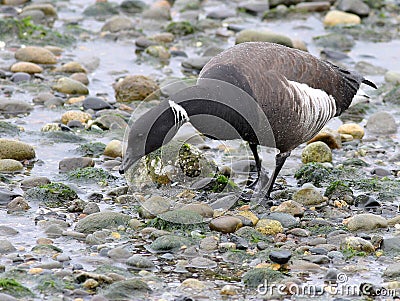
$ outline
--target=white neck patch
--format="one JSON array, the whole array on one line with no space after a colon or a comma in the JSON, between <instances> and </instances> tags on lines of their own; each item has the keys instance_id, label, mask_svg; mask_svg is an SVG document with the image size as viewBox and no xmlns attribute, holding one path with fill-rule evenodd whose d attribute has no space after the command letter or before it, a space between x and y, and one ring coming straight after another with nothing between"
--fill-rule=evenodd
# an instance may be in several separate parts
<instances>
[{"instance_id":1,"label":"white neck patch","mask_svg":"<svg viewBox=\"0 0 400 301\"><path fill-rule=\"evenodd\" d=\"M174 121L177 126L181 125L184 123L189 121L189 117L186 111L183 107L171 100L168 101L168 102L171 109L174 115Z\"/></svg>"}]
</instances>

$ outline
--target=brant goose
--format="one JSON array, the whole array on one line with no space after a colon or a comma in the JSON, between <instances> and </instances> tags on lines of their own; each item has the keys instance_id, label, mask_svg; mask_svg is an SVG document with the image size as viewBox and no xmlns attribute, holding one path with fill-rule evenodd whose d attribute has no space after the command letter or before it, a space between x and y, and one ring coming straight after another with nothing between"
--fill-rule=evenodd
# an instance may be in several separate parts
<instances>
[{"instance_id":1,"label":"brant goose","mask_svg":"<svg viewBox=\"0 0 400 301\"><path fill-rule=\"evenodd\" d=\"M210 60L201 71L196 85L177 92L136 120L128 134L128 142L120 172L124 172L142 157L170 141L183 123L188 122L205 135L214 139L228 140L240 138L248 142L255 159L258 175L257 179L252 185L260 179L261 163L257 149L258 145L275 147L280 151L276 156L276 165L266 187L266 197L269 197L276 178L290 152L299 145L307 141L317 134L331 118L338 116L348 108L362 83L376 88L375 84L365 79L358 73L346 70L331 63L317 58L306 52L271 43L261 42L249 42L236 45L224 51Z\"/></svg>"}]
</instances>

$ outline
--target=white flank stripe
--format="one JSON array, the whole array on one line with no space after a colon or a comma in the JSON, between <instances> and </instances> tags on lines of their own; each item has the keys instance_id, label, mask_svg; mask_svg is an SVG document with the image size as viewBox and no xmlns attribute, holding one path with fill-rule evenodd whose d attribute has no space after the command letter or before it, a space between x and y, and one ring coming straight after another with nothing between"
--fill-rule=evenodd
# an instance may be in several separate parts
<instances>
[{"instance_id":1,"label":"white flank stripe","mask_svg":"<svg viewBox=\"0 0 400 301\"><path fill-rule=\"evenodd\" d=\"M189 121L189 117L186 111L183 107L171 100L169 100L169 105L174 115L174 121L176 125L182 124Z\"/></svg>"},{"instance_id":2,"label":"white flank stripe","mask_svg":"<svg viewBox=\"0 0 400 301\"><path fill-rule=\"evenodd\" d=\"M322 90L313 88L305 84L292 81L287 81L298 94L301 102L296 102L297 108L295 108L300 115L301 125L305 131L304 138L310 139L325 125L327 121L334 117L336 113L336 106L335 99Z\"/></svg>"}]
</instances>

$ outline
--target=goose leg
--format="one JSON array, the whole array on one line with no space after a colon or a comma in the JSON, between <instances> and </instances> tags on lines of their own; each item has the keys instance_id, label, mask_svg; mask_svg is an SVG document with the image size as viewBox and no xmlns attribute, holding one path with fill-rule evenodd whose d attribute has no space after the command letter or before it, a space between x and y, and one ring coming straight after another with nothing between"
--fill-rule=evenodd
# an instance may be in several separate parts
<instances>
[{"instance_id":1,"label":"goose leg","mask_svg":"<svg viewBox=\"0 0 400 301\"><path fill-rule=\"evenodd\" d=\"M261 172L261 161L258 154L257 147L258 145L253 143L249 143L249 146L253 154L253 156L255 160L257 171L257 177L255 181L249 185L247 185L248 188L252 188L256 185L260 178Z\"/></svg>"},{"instance_id":2,"label":"goose leg","mask_svg":"<svg viewBox=\"0 0 400 301\"><path fill-rule=\"evenodd\" d=\"M272 191L275 181L287 158L290 156L290 152L285 152L277 154L275 158L276 164L275 168L268 182L267 187L267 192L265 196L263 201L260 203L265 206L265 202L269 199L271 191Z\"/></svg>"}]
</instances>

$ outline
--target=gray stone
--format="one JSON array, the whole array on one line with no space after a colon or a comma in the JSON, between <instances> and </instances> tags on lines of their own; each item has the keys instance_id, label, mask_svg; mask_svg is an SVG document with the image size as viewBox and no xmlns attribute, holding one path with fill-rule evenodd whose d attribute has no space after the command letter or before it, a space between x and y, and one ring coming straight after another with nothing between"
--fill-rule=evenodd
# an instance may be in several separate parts
<instances>
[{"instance_id":1,"label":"gray stone","mask_svg":"<svg viewBox=\"0 0 400 301\"><path fill-rule=\"evenodd\" d=\"M127 259L132 255L130 251L123 247L117 247L108 251L107 256L115 260L123 260Z\"/></svg>"},{"instance_id":2,"label":"gray stone","mask_svg":"<svg viewBox=\"0 0 400 301\"><path fill-rule=\"evenodd\" d=\"M272 220L276 220L280 222L284 228L293 228L299 225L299 220L290 214L281 212L272 212L267 216L265 217Z\"/></svg>"},{"instance_id":3,"label":"gray stone","mask_svg":"<svg viewBox=\"0 0 400 301\"><path fill-rule=\"evenodd\" d=\"M104 130L115 129L125 129L128 125L128 123L121 117L114 114L107 114L96 118L92 123L98 126L102 129Z\"/></svg>"},{"instance_id":4,"label":"gray stone","mask_svg":"<svg viewBox=\"0 0 400 301\"><path fill-rule=\"evenodd\" d=\"M239 2L238 8L247 12L247 13L254 14L261 14L269 10L269 2L267 1L256 1L250 0L252 1L248 1L240 3Z\"/></svg>"},{"instance_id":5,"label":"gray stone","mask_svg":"<svg viewBox=\"0 0 400 301\"><path fill-rule=\"evenodd\" d=\"M45 185L51 183L51 182L47 177L43 176L30 176L32 177L25 178L25 179L21 181L21 188L24 190L31 189L29 188L37 187L43 185Z\"/></svg>"},{"instance_id":6,"label":"gray stone","mask_svg":"<svg viewBox=\"0 0 400 301\"><path fill-rule=\"evenodd\" d=\"M387 266L387 267L383 274L384 277L395 279L399 277L400 277L400 263L394 263Z\"/></svg>"},{"instance_id":7,"label":"gray stone","mask_svg":"<svg viewBox=\"0 0 400 301\"><path fill-rule=\"evenodd\" d=\"M200 269L212 269L217 267L217 263L214 261L210 259L203 257L196 257L191 260L190 261L188 266L193 268Z\"/></svg>"},{"instance_id":8,"label":"gray stone","mask_svg":"<svg viewBox=\"0 0 400 301\"><path fill-rule=\"evenodd\" d=\"M354 38L348 35L346 35L339 33L330 33L325 35L314 37L315 44L321 47L333 50L344 51L348 51L352 49L355 44Z\"/></svg>"},{"instance_id":9,"label":"gray stone","mask_svg":"<svg viewBox=\"0 0 400 301\"><path fill-rule=\"evenodd\" d=\"M85 206L83 210L83 213L86 214L90 215L91 214L100 212L100 209L98 205L96 204L98 203L92 202L88 202Z\"/></svg>"},{"instance_id":10,"label":"gray stone","mask_svg":"<svg viewBox=\"0 0 400 301\"><path fill-rule=\"evenodd\" d=\"M127 225L131 217L128 215L116 212L105 211L103 212L95 213L88 216L78 221L75 227L75 230L82 233L92 233L98 230L107 229L113 229L121 225Z\"/></svg>"},{"instance_id":11,"label":"gray stone","mask_svg":"<svg viewBox=\"0 0 400 301\"><path fill-rule=\"evenodd\" d=\"M89 94L89 90L88 89L85 85L80 82L70 78L66 77L61 77L53 87L53 89L57 91L65 94L80 95L85 95Z\"/></svg>"},{"instance_id":12,"label":"gray stone","mask_svg":"<svg viewBox=\"0 0 400 301\"><path fill-rule=\"evenodd\" d=\"M384 135L393 134L397 132L397 125L395 119L390 113L384 112L377 112L369 117L366 126L367 132L379 135Z\"/></svg>"},{"instance_id":13,"label":"gray stone","mask_svg":"<svg viewBox=\"0 0 400 301\"><path fill-rule=\"evenodd\" d=\"M258 41L263 42L268 42L280 44L289 47L293 47L293 43L291 39L289 37L273 32L267 30L259 29L247 29L240 31L236 36L236 38L235 43L238 44L246 42L254 42Z\"/></svg>"},{"instance_id":14,"label":"gray stone","mask_svg":"<svg viewBox=\"0 0 400 301\"><path fill-rule=\"evenodd\" d=\"M381 247L382 247L382 249L385 253L389 253L392 254L392 253L396 254L400 252L400 237L393 237L391 238L386 238L384 239Z\"/></svg>"},{"instance_id":15,"label":"gray stone","mask_svg":"<svg viewBox=\"0 0 400 301\"><path fill-rule=\"evenodd\" d=\"M108 109L112 109L113 107L113 106L103 99L99 97L89 96L85 98L83 102L83 106L85 110L90 109L97 111L98 110Z\"/></svg>"},{"instance_id":16,"label":"gray stone","mask_svg":"<svg viewBox=\"0 0 400 301\"><path fill-rule=\"evenodd\" d=\"M113 33L118 32L125 30L129 30L134 29L134 25L130 18L122 16L114 16L105 23L101 29L101 31L108 31Z\"/></svg>"},{"instance_id":17,"label":"gray stone","mask_svg":"<svg viewBox=\"0 0 400 301\"><path fill-rule=\"evenodd\" d=\"M7 254L15 252L17 249L12 245L10 241L2 239L1 241L0 239L0 254Z\"/></svg>"},{"instance_id":18,"label":"gray stone","mask_svg":"<svg viewBox=\"0 0 400 301\"><path fill-rule=\"evenodd\" d=\"M336 5L336 8L342 11L353 13L361 17L365 17L369 15L370 11L370 9L368 5L361 0L339 0Z\"/></svg>"},{"instance_id":19,"label":"gray stone","mask_svg":"<svg viewBox=\"0 0 400 301\"><path fill-rule=\"evenodd\" d=\"M60 161L59 164L59 168L60 172L65 172L72 171L79 168L92 167L94 166L94 161L92 158L86 157L78 157L74 158L66 158Z\"/></svg>"},{"instance_id":20,"label":"gray stone","mask_svg":"<svg viewBox=\"0 0 400 301\"><path fill-rule=\"evenodd\" d=\"M31 80L31 75L25 72L16 72L11 76L10 80L15 83L26 82Z\"/></svg>"},{"instance_id":21,"label":"gray stone","mask_svg":"<svg viewBox=\"0 0 400 301\"><path fill-rule=\"evenodd\" d=\"M166 235L159 237L148 247L152 250L156 252L173 252L178 250L183 246L187 246L191 244L189 240L186 238L181 236L173 235Z\"/></svg>"},{"instance_id":22,"label":"gray stone","mask_svg":"<svg viewBox=\"0 0 400 301\"><path fill-rule=\"evenodd\" d=\"M189 58L182 62L182 67L186 69L195 70L199 71L209 62L212 57L211 56L209 57L201 56L203 57L195 57Z\"/></svg>"},{"instance_id":23,"label":"gray stone","mask_svg":"<svg viewBox=\"0 0 400 301\"><path fill-rule=\"evenodd\" d=\"M305 260L313 263L320 264L326 264L330 262L330 258L328 256L324 255L306 255L308 256L303 256L303 260Z\"/></svg>"},{"instance_id":24,"label":"gray stone","mask_svg":"<svg viewBox=\"0 0 400 301\"><path fill-rule=\"evenodd\" d=\"M2 99L0 101L0 113L13 114L17 114L30 112L33 108L32 105L31 105L26 102L22 100Z\"/></svg>"},{"instance_id":25,"label":"gray stone","mask_svg":"<svg viewBox=\"0 0 400 301\"><path fill-rule=\"evenodd\" d=\"M153 262L145 256L139 254L135 254L127 259L126 264L130 267L135 269L144 270L152 270L155 266Z\"/></svg>"},{"instance_id":26,"label":"gray stone","mask_svg":"<svg viewBox=\"0 0 400 301\"><path fill-rule=\"evenodd\" d=\"M341 245L341 248L350 248L350 249L364 252L371 253L375 251L375 250L372 244L368 241L360 237L347 237Z\"/></svg>"},{"instance_id":27,"label":"gray stone","mask_svg":"<svg viewBox=\"0 0 400 301\"><path fill-rule=\"evenodd\" d=\"M17 301L19 300L10 295L2 293L0 293L0 300L5 301Z\"/></svg>"},{"instance_id":28,"label":"gray stone","mask_svg":"<svg viewBox=\"0 0 400 301\"><path fill-rule=\"evenodd\" d=\"M371 230L379 228L385 228L389 225L386 219L378 215L367 213L365 214L359 214L352 217L348 219L347 224L347 226L350 231L367 230Z\"/></svg>"},{"instance_id":29,"label":"gray stone","mask_svg":"<svg viewBox=\"0 0 400 301\"><path fill-rule=\"evenodd\" d=\"M141 204L141 208L137 211L139 211L139 215L143 218L153 218L162 213L166 212L170 209L171 203L169 199L159 196L156 196L156 195L146 200Z\"/></svg>"},{"instance_id":30,"label":"gray stone","mask_svg":"<svg viewBox=\"0 0 400 301\"><path fill-rule=\"evenodd\" d=\"M7 226L1 225L0 226L0 236L16 236L19 232L13 228Z\"/></svg>"},{"instance_id":31,"label":"gray stone","mask_svg":"<svg viewBox=\"0 0 400 301\"><path fill-rule=\"evenodd\" d=\"M269 257L271 260L272 261L279 264L286 264L290 259L292 255L291 251L282 249L283 250L278 250L272 251L270 252Z\"/></svg>"},{"instance_id":32,"label":"gray stone","mask_svg":"<svg viewBox=\"0 0 400 301\"><path fill-rule=\"evenodd\" d=\"M102 292L103 296L111 300L146 300L143 298L147 296L151 291L150 287L143 281L137 278L131 278L131 279L119 281L113 283Z\"/></svg>"}]
</instances>

